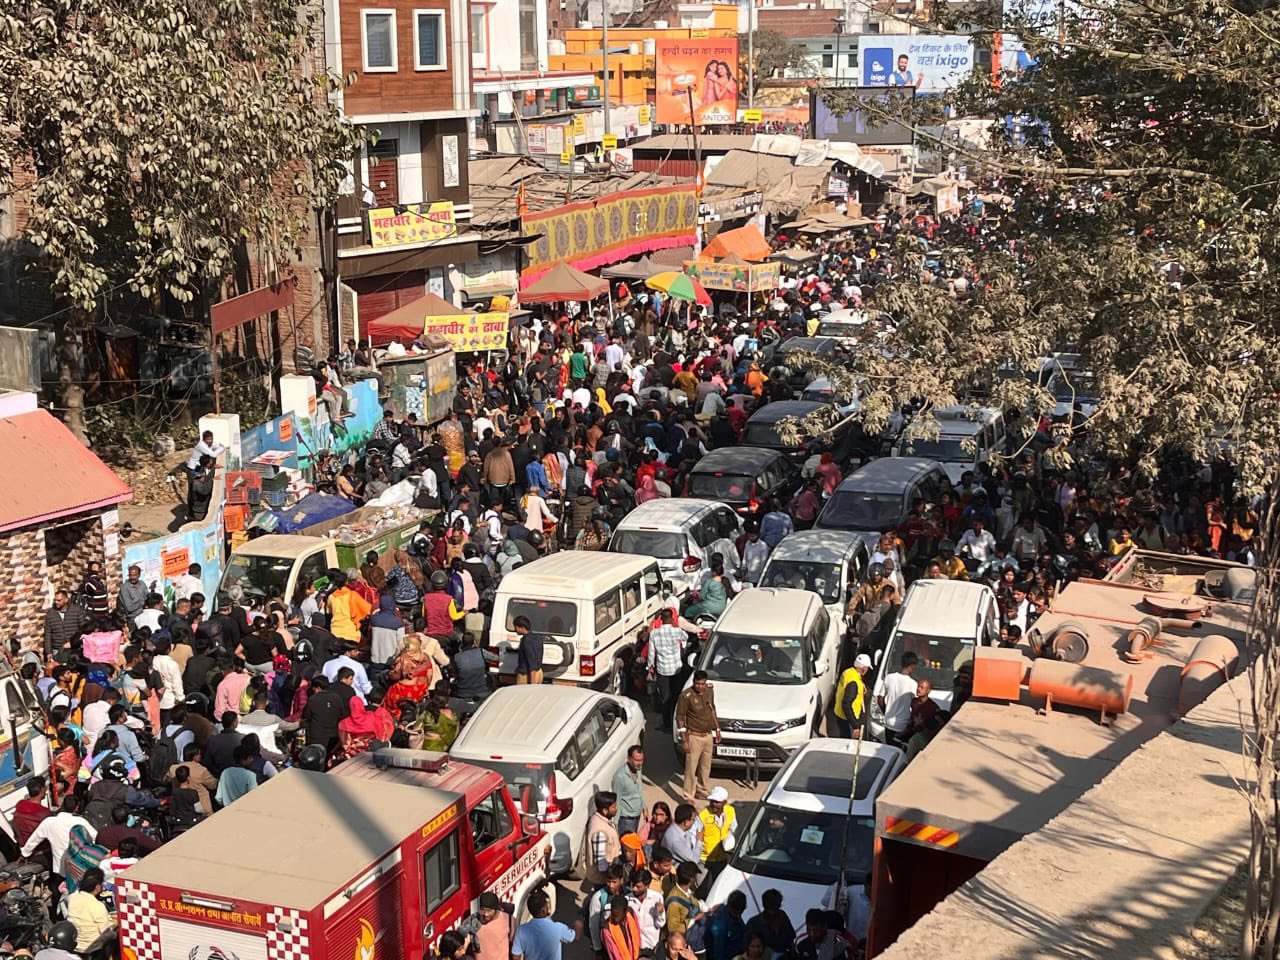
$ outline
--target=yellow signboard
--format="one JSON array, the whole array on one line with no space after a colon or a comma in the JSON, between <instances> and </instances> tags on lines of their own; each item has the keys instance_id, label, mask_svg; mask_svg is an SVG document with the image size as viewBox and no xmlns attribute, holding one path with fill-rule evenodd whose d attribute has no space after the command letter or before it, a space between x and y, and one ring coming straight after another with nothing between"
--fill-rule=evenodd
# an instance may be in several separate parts
<instances>
[{"instance_id":1,"label":"yellow signboard","mask_svg":"<svg viewBox=\"0 0 1280 960\"><path fill-rule=\"evenodd\" d=\"M573 158L573 151L567 148L560 153L560 161L567 164L571 162Z\"/></svg>"},{"instance_id":2,"label":"yellow signboard","mask_svg":"<svg viewBox=\"0 0 1280 960\"><path fill-rule=\"evenodd\" d=\"M606 150L612 150L617 148L618 144L618 137L614 134L604 134L602 137L602 148Z\"/></svg>"},{"instance_id":3,"label":"yellow signboard","mask_svg":"<svg viewBox=\"0 0 1280 960\"><path fill-rule=\"evenodd\" d=\"M585 117L581 114L576 114L573 118L573 131L575 135L586 135L586 124Z\"/></svg>"},{"instance_id":4,"label":"yellow signboard","mask_svg":"<svg viewBox=\"0 0 1280 960\"><path fill-rule=\"evenodd\" d=\"M690 39L696 39L707 38L709 35L709 30L705 29L690 29Z\"/></svg>"},{"instance_id":5,"label":"yellow signboard","mask_svg":"<svg viewBox=\"0 0 1280 960\"><path fill-rule=\"evenodd\" d=\"M428 316L424 322L424 334L436 334L445 338L453 347L456 352L471 352L506 349L510 316L506 313L493 312L474 314L460 314L449 316Z\"/></svg>"},{"instance_id":6,"label":"yellow signboard","mask_svg":"<svg viewBox=\"0 0 1280 960\"><path fill-rule=\"evenodd\" d=\"M399 213L395 207L387 207L372 209L367 212L371 247L384 247L436 241L457 236L454 206L453 201L438 201L428 204L409 204Z\"/></svg>"},{"instance_id":7,"label":"yellow signboard","mask_svg":"<svg viewBox=\"0 0 1280 960\"><path fill-rule=\"evenodd\" d=\"M745 109L743 115L744 123L761 123L763 116L761 109Z\"/></svg>"},{"instance_id":8,"label":"yellow signboard","mask_svg":"<svg viewBox=\"0 0 1280 960\"><path fill-rule=\"evenodd\" d=\"M651 123L651 109L649 105L645 104L640 106L638 110L638 118L637 123L642 126Z\"/></svg>"}]
</instances>

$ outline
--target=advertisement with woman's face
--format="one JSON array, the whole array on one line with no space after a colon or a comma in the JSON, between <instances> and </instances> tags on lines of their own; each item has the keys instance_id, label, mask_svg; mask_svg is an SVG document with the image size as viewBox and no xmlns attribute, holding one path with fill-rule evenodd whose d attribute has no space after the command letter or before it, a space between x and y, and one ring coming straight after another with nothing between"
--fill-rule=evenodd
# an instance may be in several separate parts
<instances>
[{"instance_id":1,"label":"advertisement with woman's face","mask_svg":"<svg viewBox=\"0 0 1280 960\"><path fill-rule=\"evenodd\" d=\"M656 98L657 122L671 124L691 124L690 109L698 126L735 123L737 115L738 95L738 42L736 37L658 40L656 50L657 94Z\"/></svg>"}]
</instances>

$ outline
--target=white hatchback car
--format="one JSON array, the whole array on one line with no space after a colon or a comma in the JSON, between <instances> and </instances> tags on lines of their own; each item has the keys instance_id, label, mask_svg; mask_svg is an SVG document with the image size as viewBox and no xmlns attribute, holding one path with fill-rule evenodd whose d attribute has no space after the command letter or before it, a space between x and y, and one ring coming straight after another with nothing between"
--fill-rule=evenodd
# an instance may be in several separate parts
<instances>
[{"instance_id":1,"label":"white hatchback car","mask_svg":"<svg viewBox=\"0 0 1280 960\"><path fill-rule=\"evenodd\" d=\"M842 626L831 617L819 596L807 590L768 587L745 590L731 601L709 635L695 667L706 671L714 689L722 742L715 747L714 759L719 762L757 761L761 765L785 764L792 752L818 733L819 725L834 696Z\"/></svg>"},{"instance_id":2,"label":"white hatchback car","mask_svg":"<svg viewBox=\"0 0 1280 960\"><path fill-rule=\"evenodd\" d=\"M742 889L748 899L748 914L760 911L759 895L773 887L783 895L783 907L797 930L803 929L805 912L821 906L839 878L841 862L850 905L847 919L856 935L865 937L875 836L875 801L905 767L905 756L900 749L866 740L820 738L807 742L774 777L746 825L738 830L738 842L727 867L718 876L707 898L709 906L724 903L731 892ZM856 757L857 773L851 817L849 813Z\"/></svg>"},{"instance_id":3,"label":"white hatchback car","mask_svg":"<svg viewBox=\"0 0 1280 960\"><path fill-rule=\"evenodd\" d=\"M694 498L658 498L639 505L622 519L612 534L608 548L610 552L635 554L656 558L663 577L678 598L699 585L714 553L722 553L727 571L737 564L736 540L742 531L741 519L734 510L722 503Z\"/></svg>"},{"instance_id":4,"label":"white hatchback car","mask_svg":"<svg viewBox=\"0 0 1280 960\"><path fill-rule=\"evenodd\" d=\"M614 774L626 763L627 747L644 742L644 717L640 705L631 699L566 685L517 685L497 689L483 703L462 730L449 752L451 757L501 773L521 813L538 815L552 844L549 873L562 876L578 868L583 838L596 792L611 790Z\"/></svg>"}]
</instances>

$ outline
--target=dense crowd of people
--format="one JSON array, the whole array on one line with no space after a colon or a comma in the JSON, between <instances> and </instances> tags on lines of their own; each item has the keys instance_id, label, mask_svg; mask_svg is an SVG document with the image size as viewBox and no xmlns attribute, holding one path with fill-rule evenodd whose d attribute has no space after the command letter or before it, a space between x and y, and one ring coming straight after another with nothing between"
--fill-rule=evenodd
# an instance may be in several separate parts
<instances>
[{"instance_id":1,"label":"dense crowd of people","mask_svg":"<svg viewBox=\"0 0 1280 960\"><path fill-rule=\"evenodd\" d=\"M483 622L501 577L558 549L606 550L612 529L639 503L688 494L690 470L709 450L739 444L749 412L772 400L792 398L789 371L769 362L769 345L813 332L826 312L871 302L876 286L902 269L890 251L902 233L918 238L926 256L922 279L965 297L979 280L926 255L953 230L979 230L977 210L947 224L916 217L843 241L808 241L814 257L758 310L692 308L620 284L615 307L540 313L513 330L510 355L500 364L464 362L448 418L429 427L390 408L357 461L317 467L339 493L360 504L404 483L414 504L434 517L408 545L302 585L293 597L238 590L205 596L199 564L168 583L145 584L134 566L113 598L97 563L55 595L42 636L24 644L19 669L39 700L55 755L48 778L34 777L14 819L21 855L45 863L66 900L76 954L109 952L114 919L103 904L118 871L263 784L291 762L321 770L380 744L448 750L469 712L490 694L490 666L469 617ZM1034 441L913 505L905 523L883 533L847 608L849 631L831 733L854 737L867 712L866 676L911 582L920 576L989 582L999 603L1001 644L1018 645L1067 582L1100 575L1132 546L1253 563L1259 506L1237 496L1228 458L1203 466L1171 454L1152 480L1076 448L1073 469L1056 469L1052 445L1081 443L1080 430L1053 433L1045 423ZM734 595L758 582L767 558L787 534L811 527L826 500L869 450L842 461L816 447L804 465L805 485L789 503L767 502L748 518L730 556L715 554L685 609L667 609L643 632L632 694L651 699L661 722L678 730L686 759L680 804L645 803L641 789L642 750L634 746L611 791L598 793L586 838L587 907L581 927L599 958L622 960L651 956L737 960L851 958L857 936L839 910L810 909L798 939L776 890L763 891L763 911L749 918L741 894L710 910L700 900L729 857L737 822L725 789L709 787L710 760L720 730L712 690L700 672L683 694L692 617L719 615ZM494 896L482 899L476 924L440 938L439 955L555 960L576 931L555 921L541 892L528 902L533 919L518 925ZM916 755L947 721L907 652L881 698L889 741ZM376 355L354 343L318 373L318 388L336 418L345 413L344 377L376 376ZM517 683L542 683L542 639L521 620ZM220 451L206 435L189 460L199 512L204 481ZM966 700L962 669L950 711Z\"/></svg>"}]
</instances>

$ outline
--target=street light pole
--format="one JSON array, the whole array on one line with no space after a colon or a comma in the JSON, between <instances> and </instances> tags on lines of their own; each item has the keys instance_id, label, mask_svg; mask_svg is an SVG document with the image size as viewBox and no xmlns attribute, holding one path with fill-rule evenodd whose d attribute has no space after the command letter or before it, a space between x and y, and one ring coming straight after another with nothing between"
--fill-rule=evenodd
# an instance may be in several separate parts
<instances>
[{"instance_id":1,"label":"street light pole","mask_svg":"<svg viewBox=\"0 0 1280 960\"><path fill-rule=\"evenodd\" d=\"M844 17L839 16L832 18L833 27L836 39L835 52L835 72L834 77L835 81L835 85L839 85L840 78L841 38L846 21Z\"/></svg>"},{"instance_id":2,"label":"street light pole","mask_svg":"<svg viewBox=\"0 0 1280 960\"><path fill-rule=\"evenodd\" d=\"M755 0L747 0L748 8L748 108L754 108L754 41L755 19L754 12Z\"/></svg>"},{"instance_id":3,"label":"street light pole","mask_svg":"<svg viewBox=\"0 0 1280 960\"><path fill-rule=\"evenodd\" d=\"M609 23L610 19L609 0L602 0L602 9L603 45L602 54L603 76L603 133L610 134L609 77Z\"/></svg>"}]
</instances>

